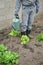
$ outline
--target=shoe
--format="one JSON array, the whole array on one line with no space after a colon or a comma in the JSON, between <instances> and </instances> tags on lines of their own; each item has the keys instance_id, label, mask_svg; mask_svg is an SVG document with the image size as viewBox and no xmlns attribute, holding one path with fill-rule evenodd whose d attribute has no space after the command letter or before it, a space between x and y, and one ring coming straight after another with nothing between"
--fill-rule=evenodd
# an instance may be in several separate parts
<instances>
[{"instance_id":1,"label":"shoe","mask_svg":"<svg viewBox=\"0 0 43 65\"><path fill-rule=\"evenodd\" d=\"M35 37L30 34L27 36L31 39L32 39L34 38Z\"/></svg>"},{"instance_id":2,"label":"shoe","mask_svg":"<svg viewBox=\"0 0 43 65\"><path fill-rule=\"evenodd\" d=\"M26 30L26 35L28 36L30 34L31 30Z\"/></svg>"},{"instance_id":3,"label":"shoe","mask_svg":"<svg viewBox=\"0 0 43 65\"><path fill-rule=\"evenodd\" d=\"M30 34L31 30L26 30L26 35L31 39L33 39L33 36Z\"/></svg>"},{"instance_id":4,"label":"shoe","mask_svg":"<svg viewBox=\"0 0 43 65\"><path fill-rule=\"evenodd\" d=\"M25 32L21 32L21 36L24 35L26 35L26 30Z\"/></svg>"}]
</instances>

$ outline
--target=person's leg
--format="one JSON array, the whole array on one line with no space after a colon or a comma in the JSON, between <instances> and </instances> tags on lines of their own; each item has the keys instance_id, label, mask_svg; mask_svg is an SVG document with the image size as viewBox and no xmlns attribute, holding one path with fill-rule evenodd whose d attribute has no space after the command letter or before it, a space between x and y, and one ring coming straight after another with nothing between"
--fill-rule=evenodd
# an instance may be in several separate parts
<instances>
[{"instance_id":1,"label":"person's leg","mask_svg":"<svg viewBox=\"0 0 43 65\"><path fill-rule=\"evenodd\" d=\"M34 6L32 10L32 8L28 9L30 10L28 20L28 28L27 31L28 29L28 34L30 34L32 27L34 21L35 13L35 9Z\"/></svg>"},{"instance_id":2,"label":"person's leg","mask_svg":"<svg viewBox=\"0 0 43 65\"><path fill-rule=\"evenodd\" d=\"M35 15L34 11L30 11L29 17L28 26L28 30L31 30L32 29L32 25L33 25Z\"/></svg>"},{"instance_id":3,"label":"person's leg","mask_svg":"<svg viewBox=\"0 0 43 65\"><path fill-rule=\"evenodd\" d=\"M26 33L28 37L29 36L31 38L33 38L32 34L31 36L30 34L32 27L34 21L35 13L35 7L31 7L30 9L29 7L29 11L28 20L28 25Z\"/></svg>"},{"instance_id":4,"label":"person's leg","mask_svg":"<svg viewBox=\"0 0 43 65\"><path fill-rule=\"evenodd\" d=\"M23 6L22 9L22 19L21 28L21 32L22 34L26 34L27 27L28 15L28 8L25 6Z\"/></svg>"}]
</instances>

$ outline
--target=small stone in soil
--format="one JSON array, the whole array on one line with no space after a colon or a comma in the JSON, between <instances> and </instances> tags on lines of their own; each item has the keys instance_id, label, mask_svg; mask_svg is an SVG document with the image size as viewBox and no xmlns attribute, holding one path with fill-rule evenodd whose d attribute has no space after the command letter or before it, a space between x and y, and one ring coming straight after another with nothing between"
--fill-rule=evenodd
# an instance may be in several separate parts
<instances>
[{"instance_id":1,"label":"small stone in soil","mask_svg":"<svg viewBox=\"0 0 43 65\"><path fill-rule=\"evenodd\" d=\"M39 65L43 65L43 62L40 62Z\"/></svg>"},{"instance_id":2,"label":"small stone in soil","mask_svg":"<svg viewBox=\"0 0 43 65\"><path fill-rule=\"evenodd\" d=\"M34 49L30 47L27 48L30 49L30 50L33 54L34 50Z\"/></svg>"},{"instance_id":3,"label":"small stone in soil","mask_svg":"<svg viewBox=\"0 0 43 65\"><path fill-rule=\"evenodd\" d=\"M34 45L37 47L41 47L43 45L37 44Z\"/></svg>"}]
</instances>

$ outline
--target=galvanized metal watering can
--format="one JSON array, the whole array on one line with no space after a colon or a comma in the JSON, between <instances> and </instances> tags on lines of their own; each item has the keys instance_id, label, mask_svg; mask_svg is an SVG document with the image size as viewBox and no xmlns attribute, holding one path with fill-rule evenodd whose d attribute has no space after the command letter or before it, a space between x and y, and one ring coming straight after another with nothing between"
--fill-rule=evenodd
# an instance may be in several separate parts
<instances>
[{"instance_id":1,"label":"galvanized metal watering can","mask_svg":"<svg viewBox=\"0 0 43 65\"><path fill-rule=\"evenodd\" d=\"M19 31L20 29L20 19L19 18L15 18L14 17L12 26L15 30Z\"/></svg>"}]
</instances>

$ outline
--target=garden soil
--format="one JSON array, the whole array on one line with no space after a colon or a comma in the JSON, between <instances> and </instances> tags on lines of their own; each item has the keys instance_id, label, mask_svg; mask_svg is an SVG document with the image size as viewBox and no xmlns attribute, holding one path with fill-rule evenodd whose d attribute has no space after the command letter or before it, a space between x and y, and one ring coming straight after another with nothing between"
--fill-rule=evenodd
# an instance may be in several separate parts
<instances>
[{"instance_id":1,"label":"garden soil","mask_svg":"<svg viewBox=\"0 0 43 65\"><path fill-rule=\"evenodd\" d=\"M33 26L33 28L31 32L31 35L33 35L33 39L30 39L30 40L27 45L26 48L22 45L21 44L21 39L20 41L21 37L20 36L16 37L12 37L8 35L12 28L10 27L6 28L2 30L0 30L0 44L3 44L7 46L9 48L7 49L11 51L18 52L20 54L19 61L19 63L17 64L12 64L15 65L43 65L43 42L38 42L36 38L38 37L36 36L40 33L43 33L43 18L42 17L39 19L35 20L35 22ZM6 64L1 64L0 62L0 65L4 65Z\"/></svg>"}]
</instances>

